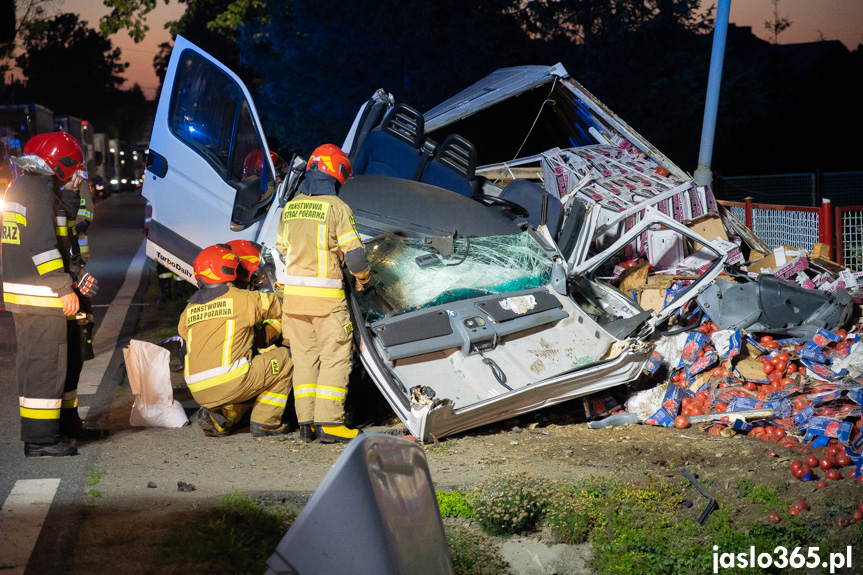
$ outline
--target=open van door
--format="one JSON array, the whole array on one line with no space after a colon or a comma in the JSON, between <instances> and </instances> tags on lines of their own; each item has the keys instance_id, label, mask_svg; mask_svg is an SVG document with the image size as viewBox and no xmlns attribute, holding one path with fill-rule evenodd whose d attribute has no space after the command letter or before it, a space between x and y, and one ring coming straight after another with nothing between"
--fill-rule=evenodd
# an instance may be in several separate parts
<instances>
[{"instance_id":1,"label":"open van door","mask_svg":"<svg viewBox=\"0 0 863 575\"><path fill-rule=\"evenodd\" d=\"M215 59L182 37L177 35L161 93L153 127L142 193L153 205L146 255L194 283L192 264L200 250L210 245L238 239L257 240L264 218L275 195L275 173L261 124L248 89L237 76Z\"/></svg>"}]
</instances>

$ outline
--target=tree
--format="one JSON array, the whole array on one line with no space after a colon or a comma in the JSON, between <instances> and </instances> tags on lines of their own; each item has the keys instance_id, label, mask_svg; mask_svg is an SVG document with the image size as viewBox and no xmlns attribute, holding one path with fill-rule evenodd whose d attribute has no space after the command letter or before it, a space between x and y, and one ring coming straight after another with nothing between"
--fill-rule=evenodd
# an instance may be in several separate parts
<instances>
[{"instance_id":1,"label":"tree","mask_svg":"<svg viewBox=\"0 0 863 575\"><path fill-rule=\"evenodd\" d=\"M774 45L778 44L778 35L790 27L793 23L787 18L779 16L778 7L780 0L771 0L773 7L773 21L768 20L764 22L765 27L773 36L772 42Z\"/></svg>"},{"instance_id":2,"label":"tree","mask_svg":"<svg viewBox=\"0 0 863 575\"><path fill-rule=\"evenodd\" d=\"M107 102L119 92L124 80L120 75L129 65L120 60L121 52L74 14L62 14L50 19L34 20L25 24L21 31L22 52L15 60L25 79L29 100L45 105L59 114L69 113L94 121L105 112Z\"/></svg>"}]
</instances>

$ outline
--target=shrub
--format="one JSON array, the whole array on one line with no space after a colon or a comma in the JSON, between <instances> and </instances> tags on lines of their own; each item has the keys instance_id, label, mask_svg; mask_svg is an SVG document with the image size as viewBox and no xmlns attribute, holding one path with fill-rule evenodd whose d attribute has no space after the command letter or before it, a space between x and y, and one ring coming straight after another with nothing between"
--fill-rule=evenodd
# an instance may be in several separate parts
<instances>
[{"instance_id":1,"label":"shrub","mask_svg":"<svg viewBox=\"0 0 863 575\"><path fill-rule=\"evenodd\" d=\"M437 491L436 496L440 512L442 517L461 517L471 519L474 517L474 512L467 500L466 493L459 491L448 492L442 491Z\"/></svg>"},{"instance_id":2,"label":"shrub","mask_svg":"<svg viewBox=\"0 0 863 575\"><path fill-rule=\"evenodd\" d=\"M548 490L542 482L530 478L523 474L491 478L475 487L468 493L468 502L473 509L475 518L482 529L490 535L511 535L532 529L541 516L545 508Z\"/></svg>"}]
</instances>

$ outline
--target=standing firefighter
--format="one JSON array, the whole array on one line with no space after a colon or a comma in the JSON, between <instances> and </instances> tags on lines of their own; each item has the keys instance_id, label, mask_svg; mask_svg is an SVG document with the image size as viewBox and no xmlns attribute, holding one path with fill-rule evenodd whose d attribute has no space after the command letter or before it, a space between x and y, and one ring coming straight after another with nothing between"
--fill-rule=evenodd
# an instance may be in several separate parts
<instances>
[{"instance_id":1,"label":"standing firefighter","mask_svg":"<svg viewBox=\"0 0 863 575\"><path fill-rule=\"evenodd\" d=\"M296 371L294 392L301 439L308 442L317 438L323 442L350 441L359 431L344 426L344 410L351 364L352 326L348 312L343 284L342 263L346 264L361 290L369 280L370 274L364 248L357 233L351 209L337 195L340 187L352 175L348 157L336 145L326 144L315 149L307 166L305 179L298 195L285 206L279 228L276 246L286 264L283 304L285 311L282 322L285 336L289 341Z\"/></svg>"},{"instance_id":2,"label":"standing firefighter","mask_svg":"<svg viewBox=\"0 0 863 575\"><path fill-rule=\"evenodd\" d=\"M75 455L76 448L60 438L61 434L74 438L83 431L77 408L77 385L82 365L79 328L74 318L80 307L78 292L89 297L96 291L96 283L83 266L71 268L71 247L66 216L61 200L61 186L82 166L83 158L79 143L67 134L60 132L35 136L25 145L24 156L13 159L25 172L11 184L5 195L2 236L2 262L5 309L13 313L17 340L16 360L22 437L26 457Z\"/></svg>"},{"instance_id":3,"label":"standing firefighter","mask_svg":"<svg viewBox=\"0 0 863 575\"><path fill-rule=\"evenodd\" d=\"M224 247L216 245L203 249L194 262L194 272L200 288L190 299L180 318L177 332L186 341L185 380L194 398L202 407L198 421L207 436L225 436L236 429L242 409L235 405L255 399L251 414L251 432L253 436L283 435L290 431L282 421L291 387L292 365L288 348L273 346L253 356L254 326L266 320L280 318L282 311L276 294L238 289L232 282L236 281L239 262L237 255Z\"/></svg>"},{"instance_id":4,"label":"standing firefighter","mask_svg":"<svg viewBox=\"0 0 863 575\"><path fill-rule=\"evenodd\" d=\"M86 169L83 165L81 170L76 171L66 182L61 193L61 199L66 213L73 259L80 258L81 263L86 264L90 258L90 250L88 234L88 229L93 219L94 207L90 185L87 179ZM84 360L94 359L94 352L92 344L94 321L92 306L89 298L81 298L80 303L80 311L79 316L84 315L83 319L79 320L81 331L82 356Z\"/></svg>"}]
</instances>

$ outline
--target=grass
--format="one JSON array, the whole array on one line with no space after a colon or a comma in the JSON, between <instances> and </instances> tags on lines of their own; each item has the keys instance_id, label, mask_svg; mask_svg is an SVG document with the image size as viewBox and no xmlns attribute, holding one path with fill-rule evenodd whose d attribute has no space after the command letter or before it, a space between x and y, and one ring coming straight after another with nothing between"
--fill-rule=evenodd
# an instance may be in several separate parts
<instances>
[{"instance_id":1,"label":"grass","mask_svg":"<svg viewBox=\"0 0 863 575\"><path fill-rule=\"evenodd\" d=\"M93 469L88 472L88 476L87 485L92 486L98 484L100 481L102 476L104 476L106 472L102 470Z\"/></svg>"},{"instance_id":2,"label":"grass","mask_svg":"<svg viewBox=\"0 0 863 575\"><path fill-rule=\"evenodd\" d=\"M275 550L280 540L295 518L294 514L279 505L266 504L246 494L237 492L220 498L218 506L213 509L199 522L176 527L165 541L156 560L158 565L211 563L223 567L226 571L239 575L259 575L267 571L266 560Z\"/></svg>"}]
</instances>

